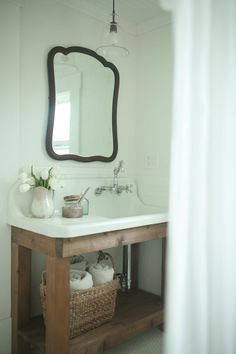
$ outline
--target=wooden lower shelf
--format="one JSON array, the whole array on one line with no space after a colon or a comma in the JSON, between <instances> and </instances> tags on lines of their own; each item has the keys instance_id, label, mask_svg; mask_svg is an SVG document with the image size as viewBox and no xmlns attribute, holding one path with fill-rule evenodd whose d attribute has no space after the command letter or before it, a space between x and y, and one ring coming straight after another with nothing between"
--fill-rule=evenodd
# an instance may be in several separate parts
<instances>
[{"instance_id":1,"label":"wooden lower shelf","mask_svg":"<svg viewBox=\"0 0 236 354\"><path fill-rule=\"evenodd\" d=\"M160 297L140 290L133 290L128 293L123 294L119 292L117 300L117 306L114 318L109 322L97 328L70 340L70 354L90 354L101 353L105 350L120 344L126 340L143 332L151 328L162 324L164 320L164 312ZM38 348L43 352L45 352L45 326L44 328L42 317L31 318L30 324L18 331L19 335L27 342Z\"/></svg>"}]
</instances>

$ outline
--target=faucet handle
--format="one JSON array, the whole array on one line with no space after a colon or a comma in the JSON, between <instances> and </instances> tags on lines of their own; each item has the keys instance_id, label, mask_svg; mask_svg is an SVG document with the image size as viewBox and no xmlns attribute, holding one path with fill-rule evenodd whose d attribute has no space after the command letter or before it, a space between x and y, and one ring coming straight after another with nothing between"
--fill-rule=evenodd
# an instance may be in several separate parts
<instances>
[{"instance_id":1,"label":"faucet handle","mask_svg":"<svg viewBox=\"0 0 236 354\"><path fill-rule=\"evenodd\" d=\"M128 185L127 183L125 190L126 190L126 193L133 193L133 185L132 184Z\"/></svg>"},{"instance_id":2,"label":"faucet handle","mask_svg":"<svg viewBox=\"0 0 236 354\"><path fill-rule=\"evenodd\" d=\"M97 187L94 192L95 195L100 195L102 192L102 188L101 187Z\"/></svg>"}]
</instances>

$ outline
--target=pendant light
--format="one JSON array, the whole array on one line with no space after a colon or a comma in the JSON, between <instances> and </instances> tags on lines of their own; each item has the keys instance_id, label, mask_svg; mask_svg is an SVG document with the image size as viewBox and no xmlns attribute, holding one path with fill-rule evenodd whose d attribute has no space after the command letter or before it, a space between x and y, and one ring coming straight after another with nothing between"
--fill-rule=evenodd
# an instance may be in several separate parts
<instances>
[{"instance_id":1,"label":"pendant light","mask_svg":"<svg viewBox=\"0 0 236 354\"><path fill-rule=\"evenodd\" d=\"M107 57L120 57L127 56L129 53L128 49L124 46L123 32L120 26L118 25L117 20L117 15L115 11L115 0L113 0L113 4L112 17L110 22L105 28L102 43L103 44L96 49L97 54Z\"/></svg>"}]
</instances>

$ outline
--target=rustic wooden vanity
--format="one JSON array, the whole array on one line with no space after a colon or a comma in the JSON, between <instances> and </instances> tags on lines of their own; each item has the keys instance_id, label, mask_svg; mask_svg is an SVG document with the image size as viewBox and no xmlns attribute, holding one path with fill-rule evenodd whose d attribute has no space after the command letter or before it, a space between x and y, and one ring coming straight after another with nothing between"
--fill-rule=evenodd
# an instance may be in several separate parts
<instances>
[{"instance_id":1,"label":"rustic wooden vanity","mask_svg":"<svg viewBox=\"0 0 236 354\"><path fill-rule=\"evenodd\" d=\"M23 229L12 225L12 354L29 354L32 347L36 347L46 354L96 354L122 343L126 340L141 333L150 328L163 324L164 316L163 306L164 302L165 258L167 223L163 222L156 224L100 233L85 236L73 237L51 237ZM109 322L97 328L70 340L69 335L69 298L70 294L69 283L69 275L70 257L76 255L131 244L131 290L127 293L118 293L117 306L114 318ZM138 251L139 243L155 239L162 239L162 274L161 295L157 296L138 289ZM44 326L42 317L31 318L31 256L32 250L40 252L46 255L47 287L47 301L46 326Z\"/></svg>"}]
</instances>

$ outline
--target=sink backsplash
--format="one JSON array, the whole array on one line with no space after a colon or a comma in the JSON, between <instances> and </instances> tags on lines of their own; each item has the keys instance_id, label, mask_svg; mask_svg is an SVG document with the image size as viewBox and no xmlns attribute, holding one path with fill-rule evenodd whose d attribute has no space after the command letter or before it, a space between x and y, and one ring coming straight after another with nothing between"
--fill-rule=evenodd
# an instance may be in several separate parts
<instances>
[{"instance_id":1,"label":"sink backsplash","mask_svg":"<svg viewBox=\"0 0 236 354\"><path fill-rule=\"evenodd\" d=\"M64 196L75 194L79 194L88 187L90 187L90 189L86 195L86 197L89 201L89 216L98 216L108 218L119 218L165 212L167 211L157 206L145 205L140 199L138 193L138 189L134 179L120 176L118 180L118 185L121 186L132 185L129 192L123 191L119 194L108 190L103 190L101 194L95 194L95 190L99 187L109 186L113 186L113 177L108 178L104 177L93 178L93 177L80 178L76 177L74 178L65 174L61 179L64 187L55 191L54 198L55 211L54 215L59 217L62 213L62 207L64 203ZM24 193L20 193L18 183L16 183L10 192L9 202L8 219L9 220L16 215L21 216L31 217L32 190Z\"/></svg>"},{"instance_id":2,"label":"sink backsplash","mask_svg":"<svg viewBox=\"0 0 236 354\"><path fill-rule=\"evenodd\" d=\"M119 180L119 185L128 185L132 184L132 193L128 193L124 191L120 194L116 194L112 192L108 191L103 191L103 193L99 195L95 195L95 191L97 187L104 186L110 186L113 182L113 178L106 178L108 179L100 178L96 179L92 178L68 180L69 179L64 180L65 187L56 192L55 197L56 212L60 212L61 208L63 204L63 199L65 195L78 194L82 192L85 188L90 187L90 189L86 195L86 197L89 201L89 215L106 215L111 212L112 206L116 209L123 210L121 209L126 209L133 203L135 198L137 198L137 188L134 180L128 178L124 178L120 177Z\"/></svg>"}]
</instances>

